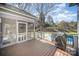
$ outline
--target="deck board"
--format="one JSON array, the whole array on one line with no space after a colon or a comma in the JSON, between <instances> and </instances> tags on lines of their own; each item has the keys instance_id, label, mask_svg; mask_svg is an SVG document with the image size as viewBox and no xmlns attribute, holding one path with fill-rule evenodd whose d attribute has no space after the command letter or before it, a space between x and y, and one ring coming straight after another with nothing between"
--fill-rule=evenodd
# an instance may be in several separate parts
<instances>
[{"instance_id":1,"label":"deck board","mask_svg":"<svg viewBox=\"0 0 79 59\"><path fill-rule=\"evenodd\" d=\"M58 50L54 44L52 44L52 42L45 41L43 40L44 41L36 40L30 40L17 44L7 47L0 49L0 56L62 56L60 55L65 56L71 55L67 53L59 49Z\"/></svg>"},{"instance_id":2,"label":"deck board","mask_svg":"<svg viewBox=\"0 0 79 59\"><path fill-rule=\"evenodd\" d=\"M55 51L54 56L71 56L69 53L65 52L64 51L60 49L56 49L56 53Z\"/></svg>"},{"instance_id":3,"label":"deck board","mask_svg":"<svg viewBox=\"0 0 79 59\"><path fill-rule=\"evenodd\" d=\"M18 44L7 47L0 49L0 55L5 56L47 56L51 54L51 51L53 51L52 54L56 48L55 46L45 43L43 43L37 40L31 40Z\"/></svg>"}]
</instances>

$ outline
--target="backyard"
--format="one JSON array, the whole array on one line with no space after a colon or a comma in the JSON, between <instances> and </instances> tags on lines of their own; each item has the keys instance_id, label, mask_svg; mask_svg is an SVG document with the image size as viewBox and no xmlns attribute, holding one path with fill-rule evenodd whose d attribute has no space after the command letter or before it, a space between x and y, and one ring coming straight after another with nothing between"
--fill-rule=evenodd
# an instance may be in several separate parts
<instances>
[{"instance_id":1,"label":"backyard","mask_svg":"<svg viewBox=\"0 0 79 59\"><path fill-rule=\"evenodd\" d=\"M0 8L1 13L0 18L1 19L0 26L0 34L1 32L0 37L1 41L0 42L0 55L12 55L10 56L15 55L13 56L17 55L18 56L20 55L27 56L25 55L30 56L55 56L59 55L63 56L78 55L78 43L79 39L78 41L77 24L77 6L75 5L72 6L72 4L64 3L50 3L52 4L48 3L9 3L5 4L0 4L1 7Z\"/></svg>"}]
</instances>

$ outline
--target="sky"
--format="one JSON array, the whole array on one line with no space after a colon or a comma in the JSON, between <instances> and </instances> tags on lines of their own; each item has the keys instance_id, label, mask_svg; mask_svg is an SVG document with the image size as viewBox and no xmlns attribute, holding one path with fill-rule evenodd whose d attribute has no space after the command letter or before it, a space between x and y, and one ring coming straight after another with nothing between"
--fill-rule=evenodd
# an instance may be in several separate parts
<instances>
[{"instance_id":1,"label":"sky","mask_svg":"<svg viewBox=\"0 0 79 59\"><path fill-rule=\"evenodd\" d=\"M48 14L52 15L53 19L55 23L63 21L63 20L67 22L76 21L77 21L77 6L69 7L69 5L64 3L65 4L60 4L54 5L57 7L50 13Z\"/></svg>"}]
</instances>

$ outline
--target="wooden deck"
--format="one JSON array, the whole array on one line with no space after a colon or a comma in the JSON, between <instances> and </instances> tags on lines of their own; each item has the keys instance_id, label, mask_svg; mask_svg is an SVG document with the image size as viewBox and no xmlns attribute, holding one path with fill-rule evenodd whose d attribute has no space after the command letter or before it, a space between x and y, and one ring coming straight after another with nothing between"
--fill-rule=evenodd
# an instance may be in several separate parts
<instances>
[{"instance_id":1,"label":"wooden deck","mask_svg":"<svg viewBox=\"0 0 79 59\"><path fill-rule=\"evenodd\" d=\"M56 47L54 47L56 46L51 44L40 42L42 41L36 40L30 40L19 44L17 44L7 47L0 49L0 55L3 56L53 56L59 54L55 51L58 51ZM63 54L66 56L70 54L65 54L67 55Z\"/></svg>"},{"instance_id":2,"label":"wooden deck","mask_svg":"<svg viewBox=\"0 0 79 59\"><path fill-rule=\"evenodd\" d=\"M58 48L54 54L54 56L72 56L70 54L59 49Z\"/></svg>"}]
</instances>

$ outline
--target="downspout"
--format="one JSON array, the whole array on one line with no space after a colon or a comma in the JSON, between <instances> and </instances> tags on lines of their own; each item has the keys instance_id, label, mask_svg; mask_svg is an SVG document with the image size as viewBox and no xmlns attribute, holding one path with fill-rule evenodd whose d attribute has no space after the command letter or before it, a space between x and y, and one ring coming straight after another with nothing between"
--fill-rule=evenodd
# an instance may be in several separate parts
<instances>
[{"instance_id":1,"label":"downspout","mask_svg":"<svg viewBox=\"0 0 79 59\"><path fill-rule=\"evenodd\" d=\"M77 50L76 54L79 55L78 46L79 48L78 43L79 45L79 5L77 5L77 22L78 20L77 25L77 33L78 37L77 46L76 52Z\"/></svg>"},{"instance_id":2,"label":"downspout","mask_svg":"<svg viewBox=\"0 0 79 59\"><path fill-rule=\"evenodd\" d=\"M3 33L2 29L3 31L2 26L2 19L0 17L0 48L2 48L2 40L3 42L2 38L4 37L1 36L3 35L2 31Z\"/></svg>"}]
</instances>

